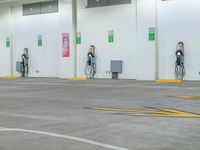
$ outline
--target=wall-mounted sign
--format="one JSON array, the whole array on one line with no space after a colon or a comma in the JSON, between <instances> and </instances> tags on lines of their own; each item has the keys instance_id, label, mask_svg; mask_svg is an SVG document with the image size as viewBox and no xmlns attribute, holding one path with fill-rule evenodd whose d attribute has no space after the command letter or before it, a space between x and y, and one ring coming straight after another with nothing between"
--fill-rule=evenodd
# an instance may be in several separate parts
<instances>
[{"instance_id":1,"label":"wall-mounted sign","mask_svg":"<svg viewBox=\"0 0 200 150\"><path fill-rule=\"evenodd\" d=\"M81 33L79 31L76 36L76 44L81 44Z\"/></svg>"},{"instance_id":2,"label":"wall-mounted sign","mask_svg":"<svg viewBox=\"0 0 200 150\"><path fill-rule=\"evenodd\" d=\"M114 32L115 31L111 30L109 31L108 32L108 42L110 43L114 43Z\"/></svg>"},{"instance_id":3,"label":"wall-mounted sign","mask_svg":"<svg viewBox=\"0 0 200 150\"><path fill-rule=\"evenodd\" d=\"M10 37L7 37L6 40L6 48L10 48L11 44L11 42Z\"/></svg>"},{"instance_id":4,"label":"wall-mounted sign","mask_svg":"<svg viewBox=\"0 0 200 150\"><path fill-rule=\"evenodd\" d=\"M70 34L68 33L63 33L62 36L62 57L70 57Z\"/></svg>"},{"instance_id":5,"label":"wall-mounted sign","mask_svg":"<svg viewBox=\"0 0 200 150\"><path fill-rule=\"evenodd\" d=\"M155 27L151 27L150 29L149 27L149 41L155 41L156 37Z\"/></svg>"},{"instance_id":6,"label":"wall-mounted sign","mask_svg":"<svg viewBox=\"0 0 200 150\"><path fill-rule=\"evenodd\" d=\"M40 48L43 44L43 40L42 35L38 35L38 45Z\"/></svg>"}]
</instances>

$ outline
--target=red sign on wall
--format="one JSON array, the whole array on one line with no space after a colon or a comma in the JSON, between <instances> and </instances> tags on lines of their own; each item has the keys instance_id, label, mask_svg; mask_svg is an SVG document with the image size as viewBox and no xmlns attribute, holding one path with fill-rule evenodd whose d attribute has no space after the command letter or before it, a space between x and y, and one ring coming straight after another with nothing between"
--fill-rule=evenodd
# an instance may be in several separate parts
<instances>
[{"instance_id":1,"label":"red sign on wall","mask_svg":"<svg viewBox=\"0 0 200 150\"><path fill-rule=\"evenodd\" d=\"M63 33L62 36L62 57L70 57L70 34L68 33Z\"/></svg>"}]
</instances>

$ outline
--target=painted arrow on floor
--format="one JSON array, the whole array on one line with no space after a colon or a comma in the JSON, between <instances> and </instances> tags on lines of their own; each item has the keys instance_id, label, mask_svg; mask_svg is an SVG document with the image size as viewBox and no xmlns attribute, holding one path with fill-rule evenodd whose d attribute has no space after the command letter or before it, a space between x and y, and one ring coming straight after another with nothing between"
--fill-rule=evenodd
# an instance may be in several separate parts
<instances>
[{"instance_id":1,"label":"painted arrow on floor","mask_svg":"<svg viewBox=\"0 0 200 150\"><path fill-rule=\"evenodd\" d=\"M135 109L118 108L106 107L89 107L88 109L94 110L105 111L122 112L126 114L128 113L129 116L133 116L150 117L166 117L183 118L200 118L200 114L192 113L193 112L188 112L180 110L168 108L151 108Z\"/></svg>"}]
</instances>

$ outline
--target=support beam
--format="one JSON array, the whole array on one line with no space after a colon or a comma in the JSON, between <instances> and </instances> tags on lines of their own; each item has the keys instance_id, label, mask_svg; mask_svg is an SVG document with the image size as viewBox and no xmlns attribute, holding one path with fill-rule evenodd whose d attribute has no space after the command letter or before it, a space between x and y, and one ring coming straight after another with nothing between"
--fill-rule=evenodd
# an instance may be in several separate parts
<instances>
[{"instance_id":1,"label":"support beam","mask_svg":"<svg viewBox=\"0 0 200 150\"><path fill-rule=\"evenodd\" d=\"M76 42L77 26L77 0L72 0L72 35L73 39L72 42L73 40L72 44L72 48L74 52L74 76L76 79L77 75L77 49Z\"/></svg>"}]
</instances>

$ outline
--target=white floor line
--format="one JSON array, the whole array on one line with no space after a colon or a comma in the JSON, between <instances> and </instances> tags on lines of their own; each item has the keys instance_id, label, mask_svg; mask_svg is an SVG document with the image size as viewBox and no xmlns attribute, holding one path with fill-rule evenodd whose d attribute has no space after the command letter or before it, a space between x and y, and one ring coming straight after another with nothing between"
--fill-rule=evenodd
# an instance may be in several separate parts
<instances>
[{"instance_id":1,"label":"white floor line","mask_svg":"<svg viewBox=\"0 0 200 150\"><path fill-rule=\"evenodd\" d=\"M117 150L130 150L125 148L120 147L107 144L94 141L82 138L76 137L60 134L48 132L33 130L22 129L14 128L8 128L0 127L0 132L23 132L28 133L39 134L53 137L66 139L71 140L72 140L85 143L98 146L103 147L108 149Z\"/></svg>"}]
</instances>

